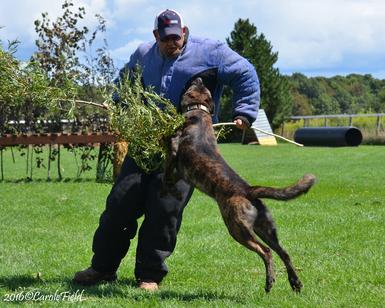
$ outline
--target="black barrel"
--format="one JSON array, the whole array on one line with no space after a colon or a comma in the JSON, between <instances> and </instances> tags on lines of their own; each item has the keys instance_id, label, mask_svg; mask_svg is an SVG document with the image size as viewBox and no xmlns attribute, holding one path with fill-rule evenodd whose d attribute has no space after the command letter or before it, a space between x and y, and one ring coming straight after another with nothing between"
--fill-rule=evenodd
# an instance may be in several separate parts
<instances>
[{"instance_id":1,"label":"black barrel","mask_svg":"<svg viewBox=\"0 0 385 308\"><path fill-rule=\"evenodd\" d=\"M294 136L295 141L304 145L313 146L357 146L361 144L362 140L362 134L360 130L355 127L350 126L348 127L310 127L297 129Z\"/></svg>"}]
</instances>

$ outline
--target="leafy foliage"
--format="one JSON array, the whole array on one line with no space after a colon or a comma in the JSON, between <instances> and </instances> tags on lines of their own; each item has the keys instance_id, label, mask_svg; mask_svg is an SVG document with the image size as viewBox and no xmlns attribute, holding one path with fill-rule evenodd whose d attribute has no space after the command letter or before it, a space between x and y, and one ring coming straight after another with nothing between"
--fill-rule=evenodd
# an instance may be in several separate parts
<instances>
[{"instance_id":1,"label":"leafy foliage","mask_svg":"<svg viewBox=\"0 0 385 308\"><path fill-rule=\"evenodd\" d=\"M47 13L42 13L42 21L38 20L35 21L35 30L39 37L36 43L39 51L33 56L42 66L49 75L54 83L61 86L67 78L73 80L77 79L79 75L80 62L77 53L81 48L81 44L89 30L85 27L78 28L78 21L84 18L85 11L83 7L78 8L78 13L73 13L71 9L73 5L72 1L66 0L62 6L64 11L63 15L58 17L56 21L51 23Z\"/></svg>"},{"instance_id":2,"label":"leafy foliage","mask_svg":"<svg viewBox=\"0 0 385 308\"><path fill-rule=\"evenodd\" d=\"M112 95L107 95L106 99L109 104L111 129L118 133L120 139L128 142L128 153L142 169L148 172L158 169L161 165L167 154L167 141L184 122L184 116L179 114L171 102L158 95L150 88L144 89L141 83L140 73L138 71L131 79L127 73L114 88L119 97L119 103L115 103L112 99Z\"/></svg>"}]
</instances>

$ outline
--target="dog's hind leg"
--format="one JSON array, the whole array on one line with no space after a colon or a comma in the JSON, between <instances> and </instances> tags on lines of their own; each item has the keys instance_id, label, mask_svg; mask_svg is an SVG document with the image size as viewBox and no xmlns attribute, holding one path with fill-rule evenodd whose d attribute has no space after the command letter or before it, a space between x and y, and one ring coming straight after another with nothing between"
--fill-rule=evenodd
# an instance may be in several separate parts
<instances>
[{"instance_id":1,"label":"dog's hind leg","mask_svg":"<svg viewBox=\"0 0 385 308\"><path fill-rule=\"evenodd\" d=\"M238 242L250 250L257 253L263 260L265 266L266 276L265 291L269 293L275 281L275 274L272 255L270 248L266 247L265 245L258 241L253 230L254 222L257 212L254 206L246 198L231 198L225 203L227 203L225 207L220 206L223 218L231 236ZM234 205L228 204L234 202Z\"/></svg>"},{"instance_id":2,"label":"dog's hind leg","mask_svg":"<svg viewBox=\"0 0 385 308\"><path fill-rule=\"evenodd\" d=\"M263 259L265 267L266 274L265 291L268 293L271 289L275 281L275 273L273 263L272 254L270 249L261 243L253 237L248 240L244 243L242 243L245 247L255 252Z\"/></svg>"},{"instance_id":3,"label":"dog's hind leg","mask_svg":"<svg viewBox=\"0 0 385 308\"><path fill-rule=\"evenodd\" d=\"M298 276L292 263L289 255L284 248L280 245L278 240L276 228L273 220L268 210L261 200L256 200L254 203L258 211L258 214L254 226L254 230L257 235L273 250L277 253L285 265L288 275L288 279L290 284L292 288L295 292L301 292L302 284Z\"/></svg>"}]
</instances>

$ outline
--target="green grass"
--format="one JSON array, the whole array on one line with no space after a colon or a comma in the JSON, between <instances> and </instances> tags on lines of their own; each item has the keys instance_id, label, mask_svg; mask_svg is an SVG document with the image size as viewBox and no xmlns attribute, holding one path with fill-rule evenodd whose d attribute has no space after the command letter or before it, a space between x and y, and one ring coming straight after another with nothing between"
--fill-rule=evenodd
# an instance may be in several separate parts
<instances>
[{"instance_id":1,"label":"green grass","mask_svg":"<svg viewBox=\"0 0 385 308\"><path fill-rule=\"evenodd\" d=\"M383 307L385 300L385 170L383 147L363 146L352 148L299 148L287 144L274 147L246 146L225 144L220 147L223 155L239 174L253 184L282 186L293 182L307 172L314 173L318 179L316 186L305 196L289 202L266 201L277 224L281 243L289 253L304 285L303 291L298 295L291 291L284 268L279 258L274 255L278 279L270 294L264 294L264 267L261 259L231 239L222 221L216 203L197 191L185 211L176 251L167 261L170 272L157 293L149 294L136 289L133 276L135 241L119 270L119 279L116 283L84 288L71 283L74 272L89 266L93 233L111 185L94 183L90 172L82 181L46 182L44 171L31 182L15 181L24 176L25 168L20 160L15 166L9 158L9 151L5 152L6 181L0 184L0 306L6 305L5 298L30 291L48 295L63 292L83 292L81 307L154 307L332 307ZM26 301L17 303L27 306L35 304L54 306L69 304L68 302ZM76 167L63 158L68 169L67 176L76 174Z\"/></svg>"}]
</instances>

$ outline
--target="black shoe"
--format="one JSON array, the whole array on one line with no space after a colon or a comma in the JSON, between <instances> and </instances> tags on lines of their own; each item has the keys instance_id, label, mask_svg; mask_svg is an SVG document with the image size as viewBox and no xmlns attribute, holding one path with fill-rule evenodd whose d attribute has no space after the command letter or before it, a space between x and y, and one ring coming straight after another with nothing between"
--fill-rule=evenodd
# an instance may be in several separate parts
<instances>
[{"instance_id":1,"label":"black shoe","mask_svg":"<svg viewBox=\"0 0 385 308\"><path fill-rule=\"evenodd\" d=\"M93 285L103 281L110 282L115 281L117 278L116 272L114 272L102 273L95 270L91 267L88 268L82 271L76 272L72 282L82 285Z\"/></svg>"}]
</instances>

